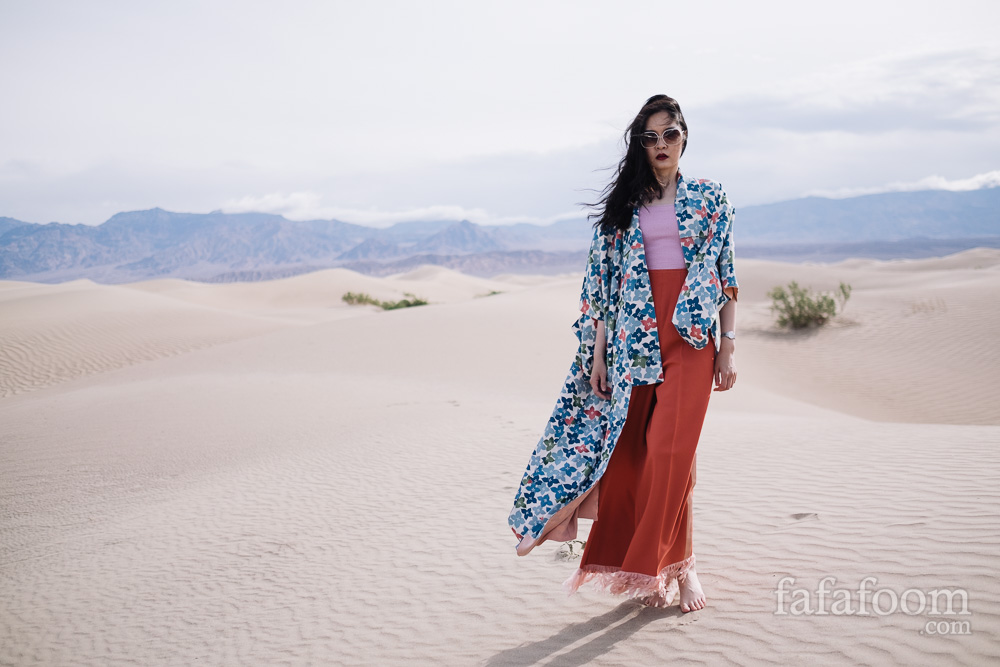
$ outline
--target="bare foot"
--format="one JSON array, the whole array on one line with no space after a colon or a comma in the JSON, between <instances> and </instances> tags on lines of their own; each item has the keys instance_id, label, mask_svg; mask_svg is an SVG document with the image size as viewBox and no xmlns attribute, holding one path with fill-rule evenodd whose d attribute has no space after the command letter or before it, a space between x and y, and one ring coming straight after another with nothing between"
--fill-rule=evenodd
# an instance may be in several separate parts
<instances>
[{"instance_id":1,"label":"bare foot","mask_svg":"<svg viewBox=\"0 0 1000 667\"><path fill-rule=\"evenodd\" d=\"M687 573L684 581L679 581L680 603L680 608L684 613L695 610L700 610L706 606L706 600L698 578L695 569L691 568Z\"/></svg>"},{"instance_id":2,"label":"bare foot","mask_svg":"<svg viewBox=\"0 0 1000 667\"><path fill-rule=\"evenodd\" d=\"M643 596L640 600L643 605L650 607L667 607L666 599L657 593Z\"/></svg>"}]
</instances>

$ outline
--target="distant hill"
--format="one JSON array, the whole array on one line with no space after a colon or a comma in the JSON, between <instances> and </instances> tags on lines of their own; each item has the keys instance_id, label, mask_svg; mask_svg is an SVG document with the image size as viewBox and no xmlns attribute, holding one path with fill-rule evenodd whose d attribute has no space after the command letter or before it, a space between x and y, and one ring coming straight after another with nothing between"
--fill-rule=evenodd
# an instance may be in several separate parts
<instances>
[{"instance_id":1,"label":"distant hill","mask_svg":"<svg viewBox=\"0 0 1000 667\"><path fill-rule=\"evenodd\" d=\"M163 277L210 281L262 280L331 267L342 267L383 276L428 262L482 276L512 272L553 273L581 271L592 234L592 225L583 218L547 225L479 225L466 221L404 221L382 230L335 220L290 221L279 215L256 213L179 213L156 209L119 213L101 225L37 224L0 217L0 278L54 283L83 277L108 284ZM807 198L759 206L737 207L735 231L738 256L792 260L834 261L848 257L922 257L950 253L979 245L1000 247L1000 187L967 192L928 191L871 195L846 199Z\"/></svg>"},{"instance_id":2,"label":"distant hill","mask_svg":"<svg viewBox=\"0 0 1000 667\"><path fill-rule=\"evenodd\" d=\"M768 242L795 243L881 241L895 241L912 238L947 239L992 236L1000 234L1000 187L964 192L928 191L885 193L841 199L811 197L765 205L737 208L738 242L749 244Z\"/></svg>"}]
</instances>

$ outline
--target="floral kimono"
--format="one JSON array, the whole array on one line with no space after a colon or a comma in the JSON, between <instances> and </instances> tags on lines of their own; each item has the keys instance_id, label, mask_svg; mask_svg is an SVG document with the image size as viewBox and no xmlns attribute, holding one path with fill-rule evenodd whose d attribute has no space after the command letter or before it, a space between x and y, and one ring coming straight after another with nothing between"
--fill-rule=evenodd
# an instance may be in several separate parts
<instances>
[{"instance_id":1,"label":"floral kimono","mask_svg":"<svg viewBox=\"0 0 1000 667\"><path fill-rule=\"evenodd\" d=\"M596 228L583 281L579 317L572 327L580 344L555 407L523 475L508 522L519 542L515 549L522 557L545 540L567 541L577 537L577 518L597 519L598 485L624 426L633 385L655 384L664 380L653 300L636 206L628 230L605 233ZM718 311L729 299L737 296L732 229L734 210L721 186L712 180L678 178L675 206L687 274L671 320L681 337L698 350L706 346L711 332L717 353L719 349ZM612 394L609 400L594 394L589 382L593 364L598 320L604 320L607 341L606 358ZM732 288L732 297L723 290Z\"/></svg>"}]
</instances>

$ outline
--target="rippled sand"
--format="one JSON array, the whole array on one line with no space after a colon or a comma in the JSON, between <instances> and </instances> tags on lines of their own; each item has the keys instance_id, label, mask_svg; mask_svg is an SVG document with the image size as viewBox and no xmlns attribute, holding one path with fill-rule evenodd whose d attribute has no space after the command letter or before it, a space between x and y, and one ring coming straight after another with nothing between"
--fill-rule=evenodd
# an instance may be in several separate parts
<instances>
[{"instance_id":1,"label":"rippled sand","mask_svg":"<svg viewBox=\"0 0 1000 667\"><path fill-rule=\"evenodd\" d=\"M392 278L372 278L337 269L262 284L206 285L169 280L125 285L0 283L0 665L599 664L987 664L1000 653L1000 589L996 577L1000 515L1000 356L991 350L1000 285L1000 251L979 249L932 260L797 265L741 259L736 390L714 394L699 449L694 546L709 605L698 612L650 608L585 589L568 599L559 586L576 566L561 543L547 543L518 559L506 518L528 456L540 435L572 358L580 276L481 279L429 267ZM778 615L775 587L787 575L815 607L818 580L835 576L827 588L856 590L866 576L887 609L891 592L965 589L972 615L880 614ZM823 290L844 280L855 288L845 313L829 327L801 335L778 332L770 323L766 290L793 279ZM431 306L393 311L343 305L346 290L396 299L408 291L431 299ZM929 634L924 625L940 619L970 621L971 634Z\"/></svg>"}]
</instances>

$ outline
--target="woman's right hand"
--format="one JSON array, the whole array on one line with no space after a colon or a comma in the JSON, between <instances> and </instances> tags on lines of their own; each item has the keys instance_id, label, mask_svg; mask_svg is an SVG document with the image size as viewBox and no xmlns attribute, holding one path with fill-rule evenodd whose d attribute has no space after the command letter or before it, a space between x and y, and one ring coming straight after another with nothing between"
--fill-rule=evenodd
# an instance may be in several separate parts
<instances>
[{"instance_id":1,"label":"woman's right hand","mask_svg":"<svg viewBox=\"0 0 1000 667\"><path fill-rule=\"evenodd\" d=\"M602 398L607 399L611 399L610 385L607 379L608 375L606 361L601 354L594 354L593 369L590 379L590 384L595 394Z\"/></svg>"}]
</instances>

